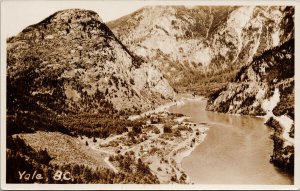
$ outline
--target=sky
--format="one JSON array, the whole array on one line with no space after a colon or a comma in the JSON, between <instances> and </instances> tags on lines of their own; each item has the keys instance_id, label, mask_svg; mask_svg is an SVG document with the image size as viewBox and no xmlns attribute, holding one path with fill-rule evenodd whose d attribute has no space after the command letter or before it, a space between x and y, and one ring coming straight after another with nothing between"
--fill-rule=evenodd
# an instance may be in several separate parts
<instances>
[{"instance_id":1,"label":"sky","mask_svg":"<svg viewBox=\"0 0 300 191\"><path fill-rule=\"evenodd\" d=\"M143 0L75 0L27 0L29 1L21 0L4 0L1 4L1 23L2 31L5 31L5 37L7 38L16 35L29 25L35 24L41 21L49 16L55 12L65 9L78 8L92 10L98 13L102 20L102 21L107 22L119 18L123 16L131 13L137 10L142 7L149 5L186 5L188 1L179 1ZM197 5L200 1L192 1L188 4L193 4Z\"/></svg>"},{"instance_id":2,"label":"sky","mask_svg":"<svg viewBox=\"0 0 300 191\"><path fill-rule=\"evenodd\" d=\"M65 9L75 8L79 8L91 10L97 12L103 21L107 22L118 18L131 13L137 10L142 7L149 5L186 5L190 6L199 5L213 5L230 4L234 5L241 4L249 4L249 2L255 3L255 0L231 1L220 1L194 0L190 1L176 0L164 0L166 1L158 0L83 0L36 0L3 0L1 3L1 32L4 32L4 36L7 38L16 35L29 25L35 24L41 21L49 16L55 12ZM258 4L270 4L270 2L266 1L260 0ZM258 1L256 0L256 4Z\"/></svg>"},{"instance_id":3,"label":"sky","mask_svg":"<svg viewBox=\"0 0 300 191\"><path fill-rule=\"evenodd\" d=\"M142 2L130 3L127 1L84 1L86 2L78 1L32 1L28 2L22 1L4 1L2 5L1 17L3 17L4 25L2 29L6 32L6 37L8 37L16 35L29 25L35 24L41 21L45 18L57 11L65 9L76 8L80 8L85 9L92 10L98 13L101 18L104 22L110 21L131 13L148 4L146 2Z\"/></svg>"}]
</instances>

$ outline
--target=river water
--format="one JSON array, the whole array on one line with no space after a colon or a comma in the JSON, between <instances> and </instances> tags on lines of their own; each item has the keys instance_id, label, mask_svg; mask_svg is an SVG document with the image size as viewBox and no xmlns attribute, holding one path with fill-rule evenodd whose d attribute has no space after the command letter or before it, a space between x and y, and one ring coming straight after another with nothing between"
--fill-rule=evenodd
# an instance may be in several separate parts
<instances>
[{"instance_id":1,"label":"river water","mask_svg":"<svg viewBox=\"0 0 300 191\"><path fill-rule=\"evenodd\" d=\"M280 171L269 162L273 147L273 143L270 137L272 130L264 125L264 119L247 116L240 116L225 114L221 114L205 111L206 100L191 100L182 105L170 107L170 111L184 114L191 117L192 122L207 123L209 130L203 143L196 147L194 151L187 157L182 160L182 166L194 184L263 184L267 185L276 184L293 184L293 178Z\"/></svg>"}]
</instances>

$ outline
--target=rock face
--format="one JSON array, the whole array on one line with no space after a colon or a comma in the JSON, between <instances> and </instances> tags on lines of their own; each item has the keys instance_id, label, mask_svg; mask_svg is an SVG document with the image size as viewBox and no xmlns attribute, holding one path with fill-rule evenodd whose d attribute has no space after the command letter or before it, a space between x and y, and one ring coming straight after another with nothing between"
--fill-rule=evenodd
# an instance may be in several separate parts
<instances>
[{"instance_id":1,"label":"rock face","mask_svg":"<svg viewBox=\"0 0 300 191\"><path fill-rule=\"evenodd\" d=\"M294 41L292 38L291 40L278 47L272 49L265 52L260 56L255 58L253 62L248 66L244 66L238 73L234 81L228 84L227 86L212 94L208 102L207 109L213 111L237 114L264 115L271 111L277 107L281 107L279 103L281 99L286 105L282 106L290 116L293 116L293 105L289 106L286 101L287 100L294 101L290 97L294 91Z\"/></svg>"},{"instance_id":2,"label":"rock face","mask_svg":"<svg viewBox=\"0 0 300 191\"><path fill-rule=\"evenodd\" d=\"M172 100L175 93L160 71L150 64L145 63L128 50L115 36L108 27L104 24L96 13L91 11L76 9L58 11L39 23L28 27L16 36L7 40L7 68L8 108L9 112L21 107L26 101L33 102L39 106L57 113L97 113L111 110L128 111L132 112L146 110L165 100Z\"/></svg>"},{"instance_id":3,"label":"rock face","mask_svg":"<svg viewBox=\"0 0 300 191\"><path fill-rule=\"evenodd\" d=\"M236 7L232 6L217 7L201 6L197 7L171 6L157 6L153 7L145 7L129 15L108 23L108 25L120 40L139 56L157 65L174 86L179 85L186 85L189 83L200 83L204 78L213 76L219 74L223 75L220 79L216 79L216 81L222 81L224 73L230 75L230 77L236 74L231 72L237 70L242 66L251 62L254 56L258 56L267 50L285 42L288 36L293 34L293 30L287 31L281 26L285 14L290 7L282 7L274 6L270 7L262 6L251 7L251 6Z\"/></svg>"}]
</instances>

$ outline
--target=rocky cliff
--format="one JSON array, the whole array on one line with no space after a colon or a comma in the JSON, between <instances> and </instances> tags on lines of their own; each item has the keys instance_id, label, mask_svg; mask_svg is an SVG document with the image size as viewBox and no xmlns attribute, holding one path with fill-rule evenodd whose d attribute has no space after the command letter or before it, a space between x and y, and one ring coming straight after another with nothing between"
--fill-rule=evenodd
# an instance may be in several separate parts
<instances>
[{"instance_id":1,"label":"rocky cliff","mask_svg":"<svg viewBox=\"0 0 300 191\"><path fill-rule=\"evenodd\" d=\"M289 7L270 6L244 6L240 7L236 6L197 6L193 7L175 6L150 6L141 9L129 15L108 23L108 25L120 39L132 51L144 59L153 63L160 68L166 77L174 87L195 85L190 87L190 89L198 85L203 88L214 83L226 82L234 76L241 66L251 62L254 57L261 54L267 50L285 42L293 30L287 31L280 24L284 19L284 15Z\"/></svg>"},{"instance_id":2,"label":"rocky cliff","mask_svg":"<svg viewBox=\"0 0 300 191\"><path fill-rule=\"evenodd\" d=\"M39 23L26 28L16 36L7 40L7 80L8 114L12 113L19 109L27 112L37 107L56 113L93 113L122 111L137 112L149 109L166 100L172 100L175 93L158 69L151 64L145 63L131 52L118 40L110 29L104 24L96 13L92 11L76 9L58 11Z\"/></svg>"}]
</instances>

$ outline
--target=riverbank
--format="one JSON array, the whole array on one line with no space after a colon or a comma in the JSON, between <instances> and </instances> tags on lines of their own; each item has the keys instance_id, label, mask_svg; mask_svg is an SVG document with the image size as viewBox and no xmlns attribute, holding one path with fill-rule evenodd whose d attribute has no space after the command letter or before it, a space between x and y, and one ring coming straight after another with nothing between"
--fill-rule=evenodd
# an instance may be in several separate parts
<instances>
[{"instance_id":1,"label":"riverbank","mask_svg":"<svg viewBox=\"0 0 300 191\"><path fill-rule=\"evenodd\" d=\"M271 129L264 124L265 120L262 118L258 118L251 116L241 116L221 114L205 110L205 99L199 102L190 101L178 107L171 108L171 112L181 113L190 117L190 121L200 124L206 124L210 127L204 141L200 144L181 161L182 167L189 177L191 182L197 184L268 184L272 185L277 184L284 185L293 184L293 178L275 167L270 162L270 156L273 151L273 143L270 137L273 133Z\"/></svg>"},{"instance_id":2,"label":"riverbank","mask_svg":"<svg viewBox=\"0 0 300 191\"><path fill-rule=\"evenodd\" d=\"M160 106L160 107L137 116L131 116L130 120L139 120L144 121L146 125L142 125L139 133L134 133L132 129L128 129L128 132L118 135L114 135L104 139L97 138L94 140L90 138L84 137L78 139L83 142L93 149L108 156L104 160L111 169L115 172L121 172L122 170L119 158L130 157L137 162L140 160L148 167L152 174L156 175L160 183L190 183L189 178L182 167L181 163L183 159L189 155L198 145L204 141L208 127L203 124L192 123L189 116L185 116L181 114L169 112L168 110L173 106L178 107L176 106L184 105L187 101L196 100L202 100L202 97L186 96L178 97L177 101Z\"/></svg>"}]
</instances>

